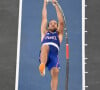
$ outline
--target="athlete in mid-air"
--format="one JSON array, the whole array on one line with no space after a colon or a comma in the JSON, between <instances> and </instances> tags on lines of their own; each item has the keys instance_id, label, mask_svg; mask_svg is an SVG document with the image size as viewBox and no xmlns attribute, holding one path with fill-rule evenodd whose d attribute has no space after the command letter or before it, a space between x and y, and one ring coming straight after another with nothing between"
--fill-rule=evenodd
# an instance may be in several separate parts
<instances>
[{"instance_id":1,"label":"athlete in mid-air","mask_svg":"<svg viewBox=\"0 0 100 90\"><path fill-rule=\"evenodd\" d=\"M59 7L57 0L52 0L52 3L56 10L58 20L58 24L57 21L53 20L50 20L49 24L47 21L47 0L44 0L43 8L42 12L42 16L41 31L41 48L40 57L40 61L39 70L41 75L44 76L45 72L45 67L48 67L49 72L50 70L51 76L51 90L57 90L58 81L58 77L60 65L59 66L58 52L60 47L61 41L62 43L63 36L64 22L63 15Z\"/></svg>"}]
</instances>

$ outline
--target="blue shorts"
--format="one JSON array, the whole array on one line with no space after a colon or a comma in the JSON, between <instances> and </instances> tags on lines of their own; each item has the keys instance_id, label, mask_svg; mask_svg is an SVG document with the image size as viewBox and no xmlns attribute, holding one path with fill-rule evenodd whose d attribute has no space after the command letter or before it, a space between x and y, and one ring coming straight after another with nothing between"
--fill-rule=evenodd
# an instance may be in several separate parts
<instances>
[{"instance_id":1,"label":"blue shorts","mask_svg":"<svg viewBox=\"0 0 100 90\"><path fill-rule=\"evenodd\" d=\"M48 57L46 65L47 68L48 66L48 70L50 70L54 67L58 67L56 68L60 69L60 66L58 56L58 52L57 48L51 45L49 45L49 50ZM39 60L40 62L40 59Z\"/></svg>"}]
</instances>

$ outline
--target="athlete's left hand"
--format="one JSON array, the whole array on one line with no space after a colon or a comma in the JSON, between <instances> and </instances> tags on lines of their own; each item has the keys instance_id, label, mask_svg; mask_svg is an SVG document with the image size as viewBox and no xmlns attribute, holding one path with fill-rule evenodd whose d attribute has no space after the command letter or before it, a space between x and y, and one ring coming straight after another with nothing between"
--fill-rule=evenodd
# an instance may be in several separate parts
<instances>
[{"instance_id":1,"label":"athlete's left hand","mask_svg":"<svg viewBox=\"0 0 100 90\"><path fill-rule=\"evenodd\" d=\"M52 0L52 4L55 6L57 2L57 0Z\"/></svg>"}]
</instances>

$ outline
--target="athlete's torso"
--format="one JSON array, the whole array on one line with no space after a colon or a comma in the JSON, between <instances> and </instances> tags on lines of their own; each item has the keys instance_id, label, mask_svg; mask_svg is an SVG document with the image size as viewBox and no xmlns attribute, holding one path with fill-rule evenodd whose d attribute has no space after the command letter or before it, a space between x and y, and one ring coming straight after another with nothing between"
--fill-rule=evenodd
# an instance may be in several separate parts
<instances>
[{"instance_id":1,"label":"athlete's torso","mask_svg":"<svg viewBox=\"0 0 100 90\"><path fill-rule=\"evenodd\" d=\"M58 36L58 34L55 30L55 32L50 32L48 31L43 39L42 44L44 44L51 45L55 47L59 50L60 44Z\"/></svg>"}]
</instances>

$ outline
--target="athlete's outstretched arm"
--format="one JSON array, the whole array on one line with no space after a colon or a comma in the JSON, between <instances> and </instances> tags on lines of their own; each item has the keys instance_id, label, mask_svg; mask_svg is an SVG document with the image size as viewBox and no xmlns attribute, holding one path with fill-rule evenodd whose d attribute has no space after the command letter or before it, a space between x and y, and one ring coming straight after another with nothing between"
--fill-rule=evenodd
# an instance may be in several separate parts
<instances>
[{"instance_id":1,"label":"athlete's outstretched arm","mask_svg":"<svg viewBox=\"0 0 100 90\"><path fill-rule=\"evenodd\" d=\"M52 2L56 10L58 21L58 29L60 42L62 42L63 35L64 25L64 20L62 12L57 1L58 0L52 0Z\"/></svg>"},{"instance_id":2,"label":"athlete's outstretched arm","mask_svg":"<svg viewBox=\"0 0 100 90\"><path fill-rule=\"evenodd\" d=\"M42 12L42 16L41 29L41 40L42 40L45 34L47 27L46 29L47 25L47 1L45 0L44 1Z\"/></svg>"}]
</instances>

